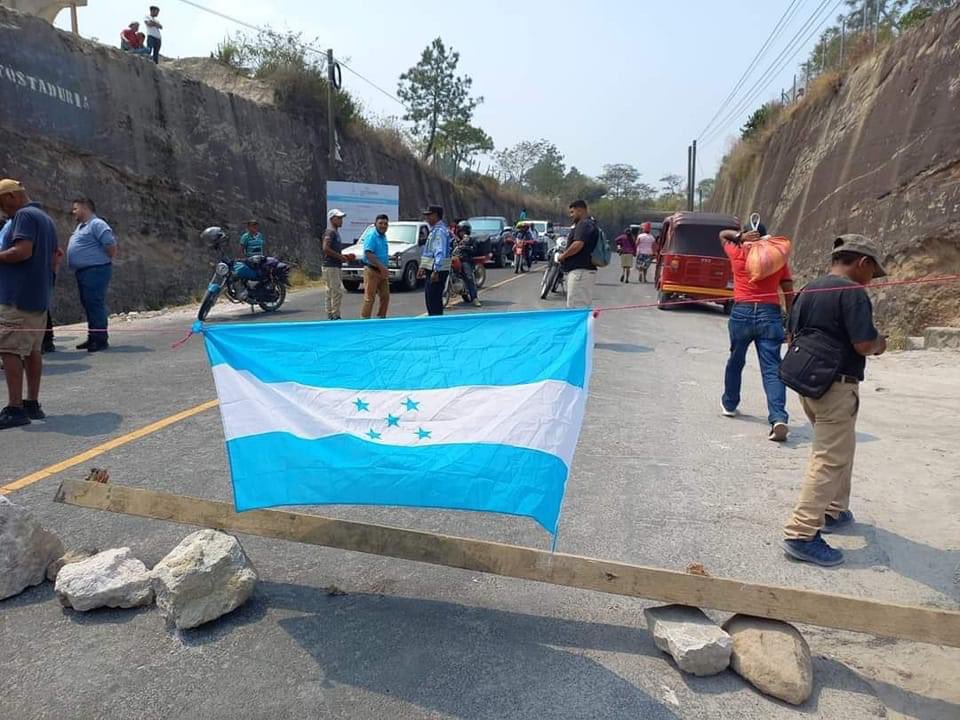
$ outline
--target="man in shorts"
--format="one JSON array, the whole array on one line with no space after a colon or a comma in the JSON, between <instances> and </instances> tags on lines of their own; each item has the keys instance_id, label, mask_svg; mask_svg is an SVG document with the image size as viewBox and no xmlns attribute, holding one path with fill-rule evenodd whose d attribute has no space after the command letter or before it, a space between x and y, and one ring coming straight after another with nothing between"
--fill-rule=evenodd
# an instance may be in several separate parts
<instances>
[{"instance_id":1,"label":"man in shorts","mask_svg":"<svg viewBox=\"0 0 960 720\"><path fill-rule=\"evenodd\" d=\"M31 202L24 188L17 180L0 179L0 210L11 219L11 229L0 246L0 351L8 393L8 404L0 413L0 430L26 425L45 417L38 400L42 368L41 348L47 325L47 314L51 292L51 279L58 242L53 222L37 203ZM23 376L26 375L27 397L23 397Z\"/></svg>"}]
</instances>

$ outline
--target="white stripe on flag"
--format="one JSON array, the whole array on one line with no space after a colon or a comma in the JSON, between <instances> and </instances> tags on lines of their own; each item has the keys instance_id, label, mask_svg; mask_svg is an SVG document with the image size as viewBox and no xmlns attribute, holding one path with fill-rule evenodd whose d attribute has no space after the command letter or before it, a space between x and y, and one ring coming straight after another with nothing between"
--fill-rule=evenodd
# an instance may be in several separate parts
<instances>
[{"instance_id":1,"label":"white stripe on flag","mask_svg":"<svg viewBox=\"0 0 960 720\"><path fill-rule=\"evenodd\" d=\"M558 456L570 467L585 408L586 392L565 382L551 380L515 386L470 386L418 391L365 391L307 386L292 382L265 383L249 373L220 363L213 368L227 440L279 431L310 440L344 433L381 445L409 446L476 443L508 445L539 450Z\"/></svg>"}]
</instances>

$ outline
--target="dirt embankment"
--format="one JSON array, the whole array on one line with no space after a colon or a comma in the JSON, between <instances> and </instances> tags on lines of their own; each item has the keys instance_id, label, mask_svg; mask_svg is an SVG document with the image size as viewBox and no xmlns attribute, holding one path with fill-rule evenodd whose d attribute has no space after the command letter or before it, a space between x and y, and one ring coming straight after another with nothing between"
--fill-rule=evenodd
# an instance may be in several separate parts
<instances>
[{"instance_id":1,"label":"dirt embankment","mask_svg":"<svg viewBox=\"0 0 960 720\"><path fill-rule=\"evenodd\" d=\"M863 61L830 87L824 87L793 109L752 146L735 148L720 170L712 207L746 216L753 211L762 213L770 229L796 239L794 265L803 279L810 279L828 266L828 252L836 235L854 231L879 239L893 280L960 273L960 14L959 10L936 16ZM928 325L960 324L960 282L929 286L906 286L875 291L879 323L893 333L916 333Z\"/></svg>"},{"instance_id":2,"label":"dirt embankment","mask_svg":"<svg viewBox=\"0 0 960 720\"><path fill-rule=\"evenodd\" d=\"M225 225L236 239L246 218L258 217L272 252L302 263L309 270L318 266L318 236L325 224L327 179L400 185L400 216L410 219L428 202L443 203L452 217L479 214L515 216L519 209L511 198L479 189L457 187L422 166L412 155L341 131L341 162L333 175L327 165L327 134L323 118L304 119L276 108L269 86L236 76L213 61L201 59L156 66L144 59L55 30L47 23L0 7L0 176L19 178L56 219L64 246L73 226L69 216L70 200L79 194L89 195L114 228L122 245L109 299L112 311L148 309L191 300L204 288L210 272L211 250L199 243L199 231L210 225ZM56 320L63 322L81 318L71 278L58 282Z\"/></svg>"}]
</instances>

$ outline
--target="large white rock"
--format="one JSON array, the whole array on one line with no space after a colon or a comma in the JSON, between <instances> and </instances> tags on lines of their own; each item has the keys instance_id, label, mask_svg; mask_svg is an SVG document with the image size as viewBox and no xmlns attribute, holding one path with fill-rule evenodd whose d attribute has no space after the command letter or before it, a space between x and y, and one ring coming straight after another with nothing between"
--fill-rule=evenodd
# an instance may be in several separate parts
<instances>
[{"instance_id":1,"label":"large white rock","mask_svg":"<svg viewBox=\"0 0 960 720\"><path fill-rule=\"evenodd\" d=\"M153 568L152 575L157 604L167 621L180 629L192 628L215 619L236 609L250 597L258 579L256 572L236 537L205 528L188 536Z\"/></svg>"},{"instance_id":2,"label":"large white rock","mask_svg":"<svg viewBox=\"0 0 960 720\"><path fill-rule=\"evenodd\" d=\"M0 600L17 595L25 589L43 582L46 576L46 569L49 564L64 554L64 546L56 535L43 529L39 523L27 509L10 501L0 494Z\"/></svg>"},{"instance_id":3,"label":"large white rock","mask_svg":"<svg viewBox=\"0 0 960 720\"><path fill-rule=\"evenodd\" d=\"M733 643L729 635L697 608L679 605L671 605L645 609L645 616L648 630L653 637L657 647L671 655L680 669L695 676L707 676L723 672L729 665Z\"/></svg>"},{"instance_id":4,"label":"large white rock","mask_svg":"<svg viewBox=\"0 0 960 720\"><path fill-rule=\"evenodd\" d=\"M153 597L149 571L143 563L132 556L129 547L105 550L85 560L64 565L56 576L55 591L61 603L78 611L86 611L101 607L130 608L151 604Z\"/></svg>"},{"instance_id":5,"label":"large white rock","mask_svg":"<svg viewBox=\"0 0 960 720\"><path fill-rule=\"evenodd\" d=\"M69 550L63 555L49 564L46 571L46 579L54 583L59 572L65 565L85 560L95 555L100 551L95 548L82 548L75 550Z\"/></svg>"},{"instance_id":6,"label":"large white rock","mask_svg":"<svg viewBox=\"0 0 960 720\"><path fill-rule=\"evenodd\" d=\"M813 667L809 647L799 631L787 623L744 615L735 615L722 626L733 639L732 669L762 692L795 705L800 705L808 699L813 689Z\"/></svg>"}]
</instances>

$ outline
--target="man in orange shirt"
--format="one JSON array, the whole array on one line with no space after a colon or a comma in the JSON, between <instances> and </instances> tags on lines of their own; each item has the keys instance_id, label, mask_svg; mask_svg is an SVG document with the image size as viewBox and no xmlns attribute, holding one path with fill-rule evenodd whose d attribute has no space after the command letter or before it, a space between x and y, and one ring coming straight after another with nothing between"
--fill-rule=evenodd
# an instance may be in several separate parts
<instances>
[{"instance_id":1,"label":"man in orange shirt","mask_svg":"<svg viewBox=\"0 0 960 720\"><path fill-rule=\"evenodd\" d=\"M780 271L758 281L753 281L746 268L746 251L742 243L757 241L768 233L762 224L755 230L740 232L725 230L719 234L726 255L730 258L734 279L734 304L729 321L729 332L731 348L725 371L722 411L726 417L736 417L741 398L742 373L750 345L755 343L768 407L769 439L778 442L786 441L789 431L789 418L786 408L786 389L779 376L781 349L785 336L780 296L782 290L788 316L793 303L793 280L787 263Z\"/></svg>"}]
</instances>

